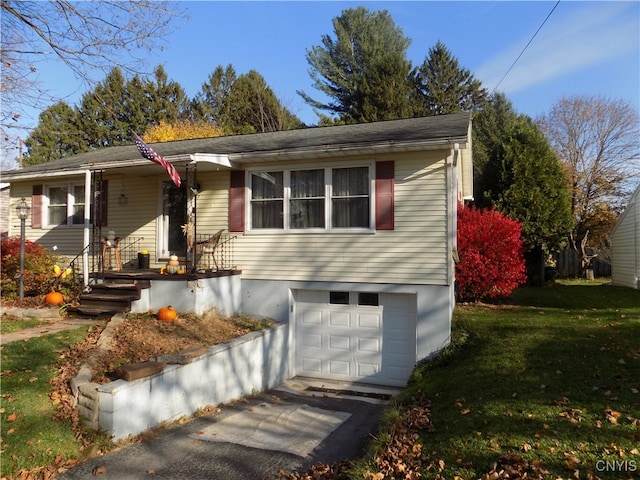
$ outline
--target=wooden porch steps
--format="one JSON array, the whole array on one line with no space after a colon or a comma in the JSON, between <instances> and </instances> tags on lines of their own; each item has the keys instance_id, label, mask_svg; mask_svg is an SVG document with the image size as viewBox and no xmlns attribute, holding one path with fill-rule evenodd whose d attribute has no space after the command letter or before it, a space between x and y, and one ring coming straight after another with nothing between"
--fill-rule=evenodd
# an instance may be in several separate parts
<instances>
[{"instance_id":1,"label":"wooden porch steps","mask_svg":"<svg viewBox=\"0 0 640 480\"><path fill-rule=\"evenodd\" d=\"M91 287L91 292L80 295L80 305L70 308L69 310L82 315L91 316L97 316L107 314L112 314L129 311L131 307L132 302L141 298L141 290L150 287L150 280L138 279L134 280L123 278L110 278L104 280L104 283L96 284Z\"/></svg>"}]
</instances>

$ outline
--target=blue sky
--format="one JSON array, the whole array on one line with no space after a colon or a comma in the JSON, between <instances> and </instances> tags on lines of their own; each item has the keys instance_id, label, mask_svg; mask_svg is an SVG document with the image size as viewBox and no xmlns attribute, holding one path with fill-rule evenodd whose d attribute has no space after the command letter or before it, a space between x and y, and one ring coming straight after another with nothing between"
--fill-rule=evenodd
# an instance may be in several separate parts
<instances>
[{"instance_id":1,"label":"blue sky","mask_svg":"<svg viewBox=\"0 0 640 480\"><path fill-rule=\"evenodd\" d=\"M476 1L472 2L393 1L361 2L328 1L318 2L231 2L192 1L183 3L190 18L178 21L163 50L149 60L149 71L162 62L170 79L179 82L190 96L194 96L218 65L232 64L239 75L253 69L260 73L286 106L308 124L317 123L317 117L295 92L302 89L316 99L319 95L312 85L305 56L306 50L321 43L322 34L333 35L332 20L345 9L361 5L373 10L387 10L395 22L412 41L407 55L414 65L421 64L432 46L440 39L464 67L468 68L492 92L557 2ZM562 1L557 7L509 74L499 86L519 112L535 117L548 111L561 95L596 94L627 100L640 111L640 2ZM88 87L66 70L59 61L39 65L40 78L46 88L56 93L70 104L76 104ZM35 127L39 111L32 111L30 120Z\"/></svg>"}]
</instances>

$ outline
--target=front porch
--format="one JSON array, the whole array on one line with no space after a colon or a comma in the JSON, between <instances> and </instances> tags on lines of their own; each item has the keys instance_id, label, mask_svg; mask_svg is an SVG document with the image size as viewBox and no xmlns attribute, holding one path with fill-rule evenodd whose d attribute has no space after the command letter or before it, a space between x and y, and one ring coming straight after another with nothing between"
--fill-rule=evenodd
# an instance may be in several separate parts
<instances>
[{"instance_id":1,"label":"front porch","mask_svg":"<svg viewBox=\"0 0 640 480\"><path fill-rule=\"evenodd\" d=\"M181 274L161 274L156 269L131 271L103 272L90 287L90 291L80 296L80 305L72 309L77 312L86 315L98 315L129 311L133 313L140 313L158 310L169 305L179 312L201 315L210 310L214 309L221 314L232 316L240 312L240 270L196 272Z\"/></svg>"},{"instance_id":2,"label":"front porch","mask_svg":"<svg viewBox=\"0 0 640 480\"><path fill-rule=\"evenodd\" d=\"M103 232L94 233L94 239L88 249L91 264L89 268L90 278L100 278L107 274L116 272L131 275L142 273L146 276L155 274L162 275L166 274L162 270L170 260L169 256L158 256L151 260L149 253L143 254L145 242L144 237L134 236L126 236L122 238L115 236L111 238ZM237 270L234 260L234 247L237 236L227 233L223 230L213 233L201 233L191 237L185 251L181 252L175 252L179 259L180 265L184 267L184 274L204 274ZM80 254L75 258L80 261Z\"/></svg>"},{"instance_id":3,"label":"front porch","mask_svg":"<svg viewBox=\"0 0 640 480\"><path fill-rule=\"evenodd\" d=\"M200 234L191 239L188 250L179 256L179 265L169 269L168 258L155 258L151 264L149 253L141 249L145 238L133 236L120 237L97 235L86 249L72 259L69 265L85 289L79 298L79 305L69 308L77 313L94 316L128 311L140 313L170 305L179 312L201 314L214 308L222 314L234 315L239 312L240 298L240 271L234 264L233 246L236 237L221 230L212 234Z\"/></svg>"}]
</instances>

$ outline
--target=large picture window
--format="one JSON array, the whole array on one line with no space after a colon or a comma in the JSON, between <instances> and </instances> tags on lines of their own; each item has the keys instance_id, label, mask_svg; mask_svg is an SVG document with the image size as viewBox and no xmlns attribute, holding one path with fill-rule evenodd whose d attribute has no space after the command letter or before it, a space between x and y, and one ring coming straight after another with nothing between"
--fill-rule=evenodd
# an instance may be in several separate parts
<instances>
[{"instance_id":1,"label":"large picture window","mask_svg":"<svg viewBox=\"0 0 640 480\"><path fill-rule=\"evenodd\" d=\"M298 230L371 229L371 175L369 166L346 168L322 168L299 170L288 170L251 172L249 177L250 197L250 229L255 230Z\"/></svg>"},{"instance_id":2,"label":"large picture window","mask_svg":"<svg viewBox=\"0 0 640 480\"><path fill-rule=\"evenodd\" d=\"M85 197L85 189L84 185L72 185L66 184L62 185L48 186L47 190L48 208L48 225L52 226L75 225L82 225L84 221Z\"/></svg>"}]
</instances>

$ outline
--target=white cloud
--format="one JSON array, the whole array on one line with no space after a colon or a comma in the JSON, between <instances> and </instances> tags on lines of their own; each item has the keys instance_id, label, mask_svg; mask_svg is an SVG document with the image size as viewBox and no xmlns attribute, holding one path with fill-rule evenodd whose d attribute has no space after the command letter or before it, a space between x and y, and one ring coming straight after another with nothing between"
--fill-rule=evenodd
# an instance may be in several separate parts
<instances>
[{"instance_id":1,"label":"white cloud","mask_svg":"<svg viewBox=\"0 0 640 480\"><path fill-rule=\"evenodd\" d=\"M618 3L600 2L593 4L582 4L580 9L562 17L552 15L514 67L500 85L498 90L510 93L520 91L539 83L590 67L609 59L626 54L640 47L640 31L637 7L634 3ZM504 75L530 39L528 35L478 68L476 74L488 88L493 89Z\"/></svg>"}]
</instances>

